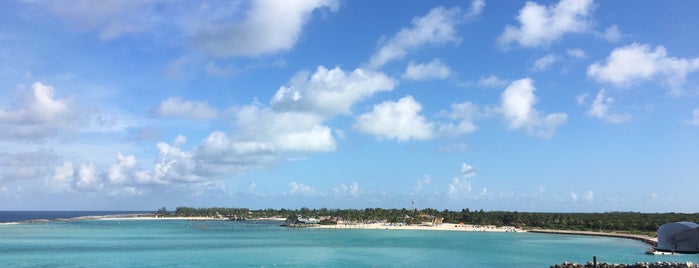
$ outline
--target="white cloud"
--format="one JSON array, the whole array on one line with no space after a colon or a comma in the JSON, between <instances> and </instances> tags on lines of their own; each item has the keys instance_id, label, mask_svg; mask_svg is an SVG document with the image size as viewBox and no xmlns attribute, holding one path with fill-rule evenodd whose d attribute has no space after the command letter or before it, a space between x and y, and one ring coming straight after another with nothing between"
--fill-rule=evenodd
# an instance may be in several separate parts
<instances>
[{"instance_id":1,"label":"white cloud","mask_svg":"<svg viewBox=\"0 0 699 268\"><path fill-rule=\"evenodd\" d=\"M599 35L606 40L610 42L617 42L621 39L622 35L617 25L613 25L607 28L606 28L604 32L600 34Z\"/></svg>"},{"instance_id":2,"label":"white cloud","mask_svg":"<svg viewBox=\"0 0 699 268\"><path fill-rule=\"evenodd\" d=\"M508 80L502 79L494 75L490 75L490 76L483 78L478 81L478 85L482 87L502 87L506 86L509 82Z\"/></svg>"},{"instance_id":3,"label":"white cloud","mask_svg":"<svg viewBox=\"0 0 699 268\"><path fill-rule=\"evenodd\" d=\"M99 32L99 38L103 40L115 39L122 35L132 33L137 33L145 30L150 27L153 17L154 3L157 1L149 0L117 1L67 0L65 1L29 1L52 14L62 19L71 27L78 28L82 30L95 30Z\"/></svg>"},{"instance_id":4,"label":"white cloud","mask_svg":"<svg viewBox=\"0 0 699 268\"><path fill-rule=\"evenodd\" d=\"M616 86L629 86L644 81L659 79L672 89L673 93L681 93L686 75L699 69L699 58L695 58L691 59L668 57L665 47L659 45L653 50L651 46L646 44L643 45L636 43L630 45L614 49L607 58L605 63L595 63L589 66L587 71L587 75L594 78L599 82L604 83L609 83Z\"/></svg>"},{"instance_id":5,"label":"white cloud","mask_svg":"<svg viewBox=\"0 0 699 268\"><path fill-rule=\"evenodd\" d=\"M172 97L163 101L153 112L156 115L164 117L179 117L191 119L203 119L203 120L216 118L218 115L218 111L214 108L210 106L205 102L201 101L185 101L178 97Z\"/></svg>"},{"instance_id":6,"label":"white cloud","mask_svg":"<svg viewBox=\"0 0 699 268\"><path fill-rule=\"evenodd\" d=\"M587 56L585 52L582 49L576 48L572 49L570 49L566 50L567 55L574 58L580 58L578 59L586 58Z\"/></svg>"},{"instance_id":7,"label":"white cloud","mask_svg":"<svg viewBox=\"0 0 699 268\"><path fill-rule=\"evenodd\" d=\"M594 197L594 193L591 191L585 191L587 192L580 193L570 192L570 197L571 201L575 202L579 201L583 201L589 203L590 203L594 202L595 198Z\"/></svg>"},{"instance_id":8,"label":"white cloud","mask_svg":"<svg viewBox=\"0 0 699 268\"><path fill-rule=\"evenodd\" d=\"M103 189L104 184L100 180L99 176L98 178L96 167L91 163L86 164L82 164L77 172L77 179L75 182L75 187L81 190L96 191Z\"/></svg>"},{"instance_id":9,"label":"white cloud","mask_svg":"<svg viewBox=\"0 0 699 268\"><path fill-rule=\"evenodd\" d=\"M72 187L73 179L75 171L71 162L66 160L61 166L54 167L54 174L46 179L46 184L52 192L72 191Z\"/></svg>"},{"instance_id":10,"label":"white cloud","mask_svg":"<svg viewBox=\"0 0 699 268\"><path fill-rule=\"evenodd\" d=\"M389 139L394 139L398 141L419 140L431 139L433 135L433 123L427 122L423 115L418 114L422 108L420 103L414 100L413 97L408 95L396 102L388 101L382 103L374 106L371 112L360 115L354 127L361 131Z\"/></svg>"},{"instance_id":11,"label":"white cloud","mask_svg":"<svg viewBox=\"0 0 699 268\"><path fill-rule=\"evenodd\" d=\"M462 163L460 168L461 178L453 178L448 188L448 197L452 199L461 199L472 196L470 194L472 191L472 184L470 179L476 176L476 174L473 167L466 163ZM486 191L481 194L485 195Z\"/></svg>"},{"instance_id":12,"label":"white cloud","mask_svg":"<svg viewBox=\"0 0 699 268\"><path fill-rule=\"evenodd\" d=\"M344 197L348 197L359 198L362 193L359 188L357 182L354 182L350 185L346 185L345 183L341 183L339 187L337 187L333 188L333 193L337 196Z\"/></svg>"},{"instance_id":13,"label":"white cloud","mask_svg":"<svg viewBox=\"0 0 699 268\"><path fill-rule=\"evenodd\" d=\"M54 98L55 91L53 87L44 84L40 82L36 82L32 86L31 90L25 92L14 104L14 106L8 109L0 109L0 125L3 130L0 134L0 137L22 139L39 139L65 132L74 131L82 123L82 119L79 114L77 108L73 107L68 100Z\"/></svg>"},{"instance_id":14,"label":"white cloud","mask_svg":"<svg viewBox=\"0 0 699 268\"><path fill-rule=\"evenodd\" d=\"M407 67L403 75L404 78L414 80L446 79L451 75L451 71L449 67L442 62L440 59L435 59L430 62L422 64L417 64L411 61Z\"/></svg>"},{"instance_id":15,"label":"white cloud","mask_svg":"<svg viewBox=\"0 0 699 268\"><path fill-rule=\"evenodd\" d=\"M474 121L481 116L481 110L477 105L471 102L460 103L452 104L450 112L442 112L442 114L453 120L452 122L439 124L438 133L442 136L458 136L476 131L479 128L475 125Z\"/></svg>"},{"instance_id":16,"label":"white cloud","mask_svg":"<svg viewBox=\"0 0 699 268\"><path fill-rule=\"evenodd\" d=\"M267 144L274 149L283 152L293 151L300 152L323 152L334 151L337 147L330 128L322 124L325 119L321 116L313 113L289 111L280 112L254 105L249 105L241 108L236 111L236 126L239 132L238 141Z\"/></svg>"},{"instance_id":17,"label":"white cloud","mask_svg":"<svg viewBox=\"0 0 699 268\"><path fill-rule=\"evenodd\" d=\"M297 43L303 27L308 21L315 10L322 9L337 10L339 3L335 0L317 0L309 1L301 0L287 1L258 0L250 2L250 9L234 17L244 16L243 20L231 21L228 15L224 18L229 21L219 21L212 13L220 12L218 7L201 8L200 13L201 18L196 24L193 37L197 44L213 55L220 57L245 56L257 56L290 50Z\"/></svg>"},{"instance_id":18,"label":"white cloud","mask_svg":"<svg viewBox=\"0 0 699 268\"><path fill-rule=\"evenodd\" d=\"M689 121L691 125L699 126L699 108L695 108L697 109L694 109L692 115L692 119Z\"/></svg>"},{"instance_id":19,"label":"white cloud","mask_svg":"<svg viewBox=\"0 0 699 268\"><path fill-rule=\"evenodd\" d=\"M356 103L370 97L378 92L394 90L395 82L391 78L380 72L358 69L351 72L345 72L338 67L329 70L320 65L311 76L304 72L298 73L290 82L289 86L280 88L272 98L271 103L275 110L288 110L307 111L326 116L333 116L339 114L350 114L352 106Z\"/></svg>"},{"instance_id":20,"label":"white cloud","mask_svg":"<svg viewBox=\"0 0 699 268\"><path fill-rule=\"evenodd\" d=\"M304 183L299 183L295 181L291 181L289 184L289 193L293 195L297 195L308 196L313 195L315 194L315 190L310 186L303 184Z\"/></svg>"},{"instance_id":21,"label":"white cloud","mask_svg":"<svg viewBox=\"0 0 699 268\"><path fill-rule=\"evenodd\" d=\"M455 7L447 10L443 7L432 8L424 17L415 17L412 22L412 27L402 29L395 35L387 39L370 59L368 66L374 70L381 67L390 61L403 58L411 50L416 49L424 45L429 44L460 43L461 39L457 34L455 27L463 21L461 8Z\"/></svg>"},{"instance_id":22,"label":"white cloud","mask_svg":"<svg viewBox=\"0 0 699 268\"><path fill-rule=\"evenodd\" d=\"M594 7L593 0L562 0L558 3L550 6L545 6L532 2L526 2L525 6L520 10L517 19L521 26L507 25L503 33L498 39L498 45L504 48L508 47L510 43L516 42L525 47L530 47L547 46L568 33L580 33L588 30L591 24L589 20Z\"/></svg>"},{"instance_id":23,"label":"white cloud","mask_svg":"<svg viewBox=\"0 0 699 268\"><path fill-rule=\"evenodd\" d=\"M463 178L468 178L476 176L474 169L472 166L466 163L462 163L460 171L462 175Z\"/></svg>"},{"instance_id":24,"label":"white cloud","mask_svg":"<svg viewBox=\"0 0 699 268\"><path fill-rule=\"evenodd\" d=\"M614 103L614 98L606 96L605 90L601 89L597 94L590 108L586 113L590 116L596 117L610 123L618 124L630 120L631 116L630 114L626 114L610 113L609 110L610 106Z\"/></svg>"},{"instance_id":25,"label":"white cloud","mask_svg":"<svg viewBox=\"0 0 699 268\"><path fill-rule=\"evenodd\" d=\"M545 56L538 59L534 62L533 69L535 71L542 71L546 69L549 66L558 61L558 57L553 54L549 54Z\"/></svg>"},{"instance_id":26,"label":"white cloud","mask_svg":"<svg viewBox=\"0 0 699 268\"><path fill-rule=\"evenodd\" d=\"M543 116L533 107L538 100L534 94L535 88L532 80L528 78L513 81L505 90L501 95L501 105L499 110L508 123L510 129L517 129L524 128L528 134L547 138L553 135L557 127L566 121L567 117L566 113L556 113Z\"/></svg>"}]
</instances>

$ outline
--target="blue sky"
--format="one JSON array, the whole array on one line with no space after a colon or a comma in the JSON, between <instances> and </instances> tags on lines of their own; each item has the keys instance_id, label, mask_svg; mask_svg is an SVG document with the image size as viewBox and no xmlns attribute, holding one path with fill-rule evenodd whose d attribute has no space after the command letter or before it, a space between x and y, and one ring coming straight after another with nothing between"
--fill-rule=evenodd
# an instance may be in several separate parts
<instances>
[{"instance_id":1,"label":"blue sky","mask_svg":"<svg viewBox=\"0 0 699 268\"><path fill-rule=\"evenodd\" d=\"M303 1L91 1L87 0L47 1L4 1L0 6L0 93L0 210L117 210L212 206L263 208L321 208L408 207L414 199L418 208L530 211L590 211L697 212L699 171L699 19L693 12L699 9L697 1L637 1L631 9L625 1L351 1L329 0Z\"/></svg>"}]
</instances>

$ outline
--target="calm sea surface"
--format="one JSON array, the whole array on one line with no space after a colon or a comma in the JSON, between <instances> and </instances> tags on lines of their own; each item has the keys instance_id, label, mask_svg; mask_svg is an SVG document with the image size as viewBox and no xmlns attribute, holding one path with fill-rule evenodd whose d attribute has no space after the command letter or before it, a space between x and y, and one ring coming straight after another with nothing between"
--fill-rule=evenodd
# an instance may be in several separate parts
<instances>
[{"instance_id":1,"label":"calm sea surface","mask_svg":"<svg viewBox=\"0 0 699 268\"><path fill-rule=\"evenodd\" d=\"M665 261L699 262L699 255L665 256L643 255L647 245L633 240L611 238L524 233L495 233L439 231L302 229L289 229L278 226L279 222L255 222L160 220L86 220L62 222L9 224L0 224L0 263L4 267L238 267L445 267L545 267L566 261L585 263L596 255L600 261L621 263Z\"/></svg>"}]
</instances>

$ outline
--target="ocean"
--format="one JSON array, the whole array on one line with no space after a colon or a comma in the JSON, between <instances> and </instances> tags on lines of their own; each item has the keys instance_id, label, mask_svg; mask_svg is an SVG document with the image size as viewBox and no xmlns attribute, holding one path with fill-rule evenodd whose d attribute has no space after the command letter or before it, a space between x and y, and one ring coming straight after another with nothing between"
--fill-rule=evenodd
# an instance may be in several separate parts
<instances>
[{"instance_id":1,"label":"ocean","mask_svg":"<svg viewBox=\"0 0 699 268\"><path fill-rule=\"evenodd\" d=\"M528 233L512 233L433 231L289 228L279 226L279 221L198 221L176 220L132 220L83 220L40 223L0 224L0 264L4 267L436 267L547 267L567 261L584 263L596 256L600 262L626 263L663 261L699 263L699 255L661 256L645 255L646 244L634 240L615 238Z\"/></svg>"}]
</instances>

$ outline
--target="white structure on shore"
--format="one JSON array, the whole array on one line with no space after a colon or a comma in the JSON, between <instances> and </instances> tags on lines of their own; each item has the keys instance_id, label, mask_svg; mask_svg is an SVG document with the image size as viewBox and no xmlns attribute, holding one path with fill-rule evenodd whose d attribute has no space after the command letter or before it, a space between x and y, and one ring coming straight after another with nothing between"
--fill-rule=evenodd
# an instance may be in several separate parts
<instances>
[{"instance_id":1,"label":"white structure on shore","mask_svg":"<svg viewBox=\"0 0 699 268\"><path fill-rule=\"evenodd\" d=\"M658 230L658 243L655 249L659 251L681 253L699 253L699 224L691 222L672 222L660 226Z\"/></svg>"}]
</instances>

